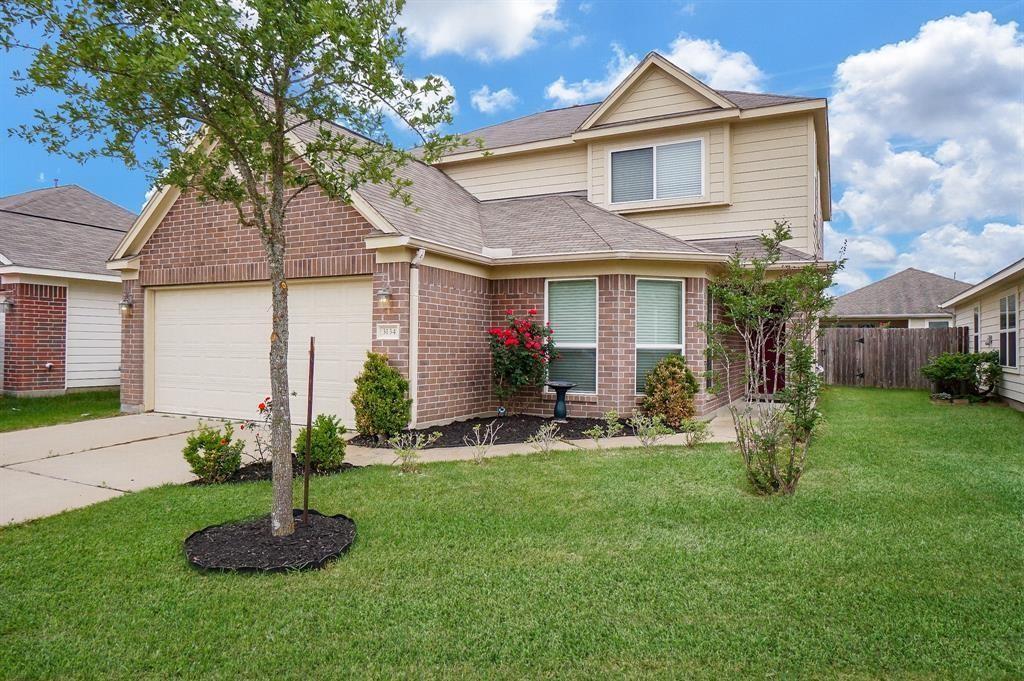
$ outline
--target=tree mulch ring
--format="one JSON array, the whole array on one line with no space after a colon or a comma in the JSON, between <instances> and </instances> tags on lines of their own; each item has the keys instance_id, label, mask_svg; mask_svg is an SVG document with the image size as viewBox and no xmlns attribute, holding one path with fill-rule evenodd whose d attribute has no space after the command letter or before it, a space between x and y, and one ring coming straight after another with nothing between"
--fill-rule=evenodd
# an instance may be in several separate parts
<instances>
[{"instance_id":1,"label":"tree mulch ring","mask_svg":"<svg viewBox=\"0 0 1024 681\"><path fill-rule=\"evenodd\" d=\"M446 425L411 430L406 432L427 434L440 431L441 436L430 448L465 446L464 437L473 437L473 427L479 424L483 431L490 422L499 422L501 426L494 444L523 443L552 419L537 416L525 415L509 415L501 417L484 417L452 422ZM597 425L603 427L607 424L603 419L570 417L566 423L558 423L558 439L567 440L586 439L585 431ZM389 447L389 445L378 443L376 439L370 436L358 435L348 441L352 444L367 447ZM632 436L635 432L626 422L619 420L624 427L617 437Z\"/></svg>"},{"instance_id":2,"label":"tree mulch ring","mask_svg":"<svg viewBox=\"0 0 1024 681\"><path fill-rule=\"evenodd\" d=\"M270 461L257 461L242 466L230 477L224 483L263 481L272 480L272 466ZM360 467L344 461L338 470L327 473L321 473L313 472L313 476L328 475L345 472ZM301 478L303 474L303 462L293 455L292 461L293 473L293 478ZM210 484L221 484L219 483L210 483L199 480L194 480L187 484L200 486Z\"/></svg>"},{"instance_id":3,"label":"tree mulch ring","mask_svg":"<svg viewBox=\"0 0 1024 681\"><path fill-rule=\"evenodd\" d=\"M292 511L296 518L294 534L283 537L272 536L269 514L256 519L210 526L191 534L184 542L184 552L190 564L202 570L233 572L276 572L318 569L348 550L356 538L356 525L352 519L344 515L325 516L314 510L309 510L309 526L302 525L300 508Z\"/></svg>"}]
</instances>

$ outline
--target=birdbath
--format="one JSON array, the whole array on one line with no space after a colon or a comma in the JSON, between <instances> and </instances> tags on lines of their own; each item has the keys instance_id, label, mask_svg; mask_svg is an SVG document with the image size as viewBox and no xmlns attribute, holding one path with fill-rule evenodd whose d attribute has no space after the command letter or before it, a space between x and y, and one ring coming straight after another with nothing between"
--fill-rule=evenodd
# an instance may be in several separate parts
<instances>
[{"instance_id":1,"label":"birdbath","mask_svg":"<svg viewBox=\"0 0 1024 681\"><path fill-rule=\"evenodd\" d=\"M566 394L570 389L576 387L576 384L568 381L549 381L546 385L556 392L556 400L554 408L554 420L557 422L566 422L567 413Z\"/></svg>"}]
</instances>

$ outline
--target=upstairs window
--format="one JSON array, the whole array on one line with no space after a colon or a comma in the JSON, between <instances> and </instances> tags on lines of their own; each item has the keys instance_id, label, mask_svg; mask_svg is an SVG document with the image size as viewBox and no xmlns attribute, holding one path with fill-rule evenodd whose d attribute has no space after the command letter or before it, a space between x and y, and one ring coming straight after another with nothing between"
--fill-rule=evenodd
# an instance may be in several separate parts
<instances>
[{"instance_id":1,"label":"upstairs window","mask_svg":"<svg viewBox=\"0 0 1024 681\"><path fill-rule=\"evenodd\" d=\"M550 380L569 381L576 384L573 393L596 393L597 383L597 281L593 279L549 280L547 284L547 317L554 330L554 342L559 357L550 364L549 375Z\"/></svg>"},{"instance_id":2,"label":"upstairs window","mask_svg":"<svg viewBox=\"0 0 1024 681\"><path fill-rule=\"evenodd\" d=\"M701 197L704 193L703 162L703 139L696 139L673 143L612 152L610 156L611 174L611 203L619 203L648 200Z\"/></svg>"},{"instance_id":3,"label":"upstairs window","mask_svg":"<svg viewBox=\"0 0 1024 681\"><path fill-rule=\"evenodd\" d=\"M1015 293L999 299L999 361L1002 366L1012 368L1017 367L1017 299Z\"/></svg>"}]
</instances>

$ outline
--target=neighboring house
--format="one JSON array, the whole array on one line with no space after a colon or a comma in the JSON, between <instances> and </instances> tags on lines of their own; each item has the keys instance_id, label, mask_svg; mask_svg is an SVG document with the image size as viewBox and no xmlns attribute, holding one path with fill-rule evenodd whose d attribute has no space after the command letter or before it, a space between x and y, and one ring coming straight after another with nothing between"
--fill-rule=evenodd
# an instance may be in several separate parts
<instances>
[{"instance_id":1,"label":"neighboring house","mask_svg":"<svg viewBox=\"0 0 1024 681\"><path fill-rule=\"evenodd\" d=\"M1024 257L977 284L943 302L942 308L955 315L955 326L969 328L971 350L975 352L997 351L1003 371L999 391L1006 401L1018 409L1024 410L1024 378L1021 367L1024 350L1024 316L1021 311L1024 288Z\"/></svg>"},{"instance_id":2,"label":"neighboring house","mask_svg":"<svg viewBox=\"0 0 1024 681\"><path fill-rule=\"evenodd\" d=\"M830 217L826 100L715 90L652 53L602 102L539 113L465 134L482 140L486 154L474 145L459 149L433 166L410 163L399 174L411 183L412 209L380 186L363 186L345 206L312 189L296 198L290 210L286 272L290 280L291 360L296 415L303 412L307 338L317 336L316 408L353 420L349 396L367 350L382 352L410 379L415 422L421 425L494 411L486 330L502 319L507 308L522 313L533 307L554 326L560 358L551 366L551 376L576 382L569 414L594 416L612 408L628 414L638 403L646 371L665 354L682 353L698 376L706 370L704 321L716 311L707 295L709 281L734 252L753 255L775 220L788 220L794 233L779 267L809 264L822 256L822 221ZM246 418L268 389L267 347L270 299L264 253L256 231L239 225L234 210L167 187L152 198L107 267L121 272L132 309L123 324L123 408ZM545 390L519 397L513 409L548 414L554 398ZM696 403L701 414L722 407L729 396L700 394ZM292 141L300 146L317 131L300 126Z\"/></svg>"},{"instance_id":3,"label":"neighboring house","mask_svg":"<svg viewBox=\"0 0 1024 681\"><path fill-rule=\"evenodd\" d=\"M834 304L829 325L840 327L879 328L947 328L953 325L953 315L940 307L941 303L971 287L968 283L912 268L908 268L876 282L838 297Z\"/></svg>"},{"instance_id":4,"label":"neighboring house","mask_svg":"<svg viewBox=\"0 0 1024 681\"><path fill-rule=\"evenodd\" d=\"M0 356L0 388L5 395L36 396L59 394L69 390L116 386L120 383L121 323L118 306L122 295L120 278L105 268L108 257L136 218L134 214L76 185L37 190L0 198Z\"/></svg>"}]
</instances>

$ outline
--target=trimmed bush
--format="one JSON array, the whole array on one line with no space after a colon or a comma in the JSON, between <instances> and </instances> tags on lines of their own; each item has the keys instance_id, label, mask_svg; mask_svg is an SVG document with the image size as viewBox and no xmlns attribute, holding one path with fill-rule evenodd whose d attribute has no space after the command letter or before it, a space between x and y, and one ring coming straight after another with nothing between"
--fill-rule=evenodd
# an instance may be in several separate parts
<instances>
[{"instance_id":1,"label":"trimmed bush","mask_svg":"<svg viewBox=\"0 0 1024 681\"><path fill-rule=\"evenodd\" d=\"M943 353L935 357L921 369L923 375L934 382L937 392L949 393L956 398L983 397L995 392L1002 370L999 364L998 352L991 351L980 353Z\"/></svg>"},{"instance_id":2,"label":"trimmed bush","mask_svg":"<svg viewBox=\"0 0 1024 681\"><path fill-rule=\"evenodd\" d=\"M224 425L223 431L201 423L198 429L188 436L183 454L192 471L202 482L217 483L226 481L240 468L241 456L245 448L244 440L233 441L233 426L229 423Z\"/></svg>"},{"instance_id":3,"label":"trimmed bush","mask_svg":"<svg viewBox=\"0 0 1024 681\"><path fill-rule=\"evenodd\" d=\"M356 389L351 399L355 412L357 430L363 435L376 437L380 442L406 428L410 420L412 400L408 398L409 383L398 370L388 364L387 357L383 354L368 352L366 361L360 375L355 379Z\"/></svg>"},{"instance_id":4,"label":"trimmed bush","mask_svg":"<svg viewBox=\"0 0 1024 681\"><path fill-rule=\"evenodd\" d=\"M341 467L344 459L346 443L342 436L346 433L346 428L335 415L319 414L313 422L310 440L310 465L312 470L319 473L324 473L336 471ZM294 450L300 462L304 460L306 445L306 427L302 427L299 432L294 444Z\"/></svg>"},{"instance_id":5,"label":"trimmed bush","mask_svg":"<svg viewBox=\"0 0 1024 681\"><path fill-rule=\"evenodd\" d=\"M645 396L641 403L641 412L647 416L660 416L664 424L677 430L685 420L692 419L695 414L694 396L698 390L698 383L693 373L686 365L685 358L680 355L669 355L664 358L647 374L645 384Z\"/></svg>"}]
</instances>

